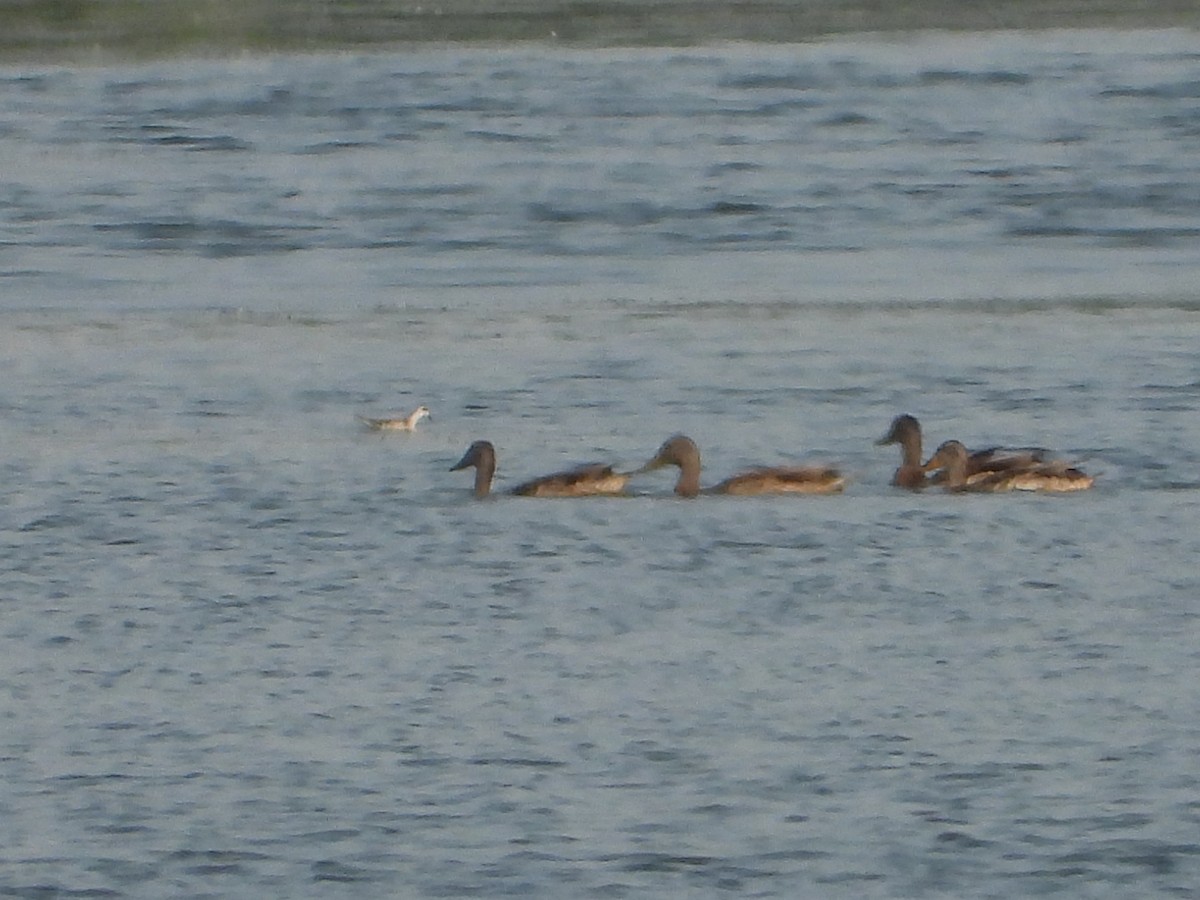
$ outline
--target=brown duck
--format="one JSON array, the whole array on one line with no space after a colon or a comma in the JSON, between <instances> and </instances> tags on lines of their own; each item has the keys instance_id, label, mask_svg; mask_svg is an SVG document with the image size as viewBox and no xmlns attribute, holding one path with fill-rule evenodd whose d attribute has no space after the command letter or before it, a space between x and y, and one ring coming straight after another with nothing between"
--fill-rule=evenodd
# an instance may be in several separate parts
<instances>
[{"instance_id":1,"label":"brown duck","mask_svg":"<svg viewBox=\"0 0 1200 900\"><path fill-rule=\"evenodd\" d=\"M630 476L626 473L616 473L610 465L594 463L532 479L518 485L509 492L514 495L545 498L618 495L623 493ZM489 496L496 467L496 455L494 447L489 441L479 440L472 443L460 461L449 470L456 471L475 466L474 495L477 499Z\"/></svg>"},{"instance_id":2,"label":"brown duck","mask_svg":"<svg viewBox=\"0 0 1200 900\"><path fill-rule=\"evenodd\" d=\"M949 491L977 492L1036 491L1043 492L1070 492L1088 489L1095 483L1093 477L1061 460L1035 463L967 476L969 457L966 446L955 440L943 442L923 468L927 470L941 469L945 474L944 488Z\"/></svg>"},{"instance_id":3,"label":"brown duck","mask_svg":"<svg viewBox=\"0 0 1200 900\"><path fill-rule=\"evenodd\" d=\"M652 459L633 474L650 471L671 465L678 467L680 471L674 491L678 496L690 498L702 494L757 495L787 493L826 494L839 492L845 487L845 479L835 468L817 466L761 467L748 470L702 490L699 485L701 466L700 452L694 441L685 435L677 435L665 441Z\"/></svg>"}]
</instances>

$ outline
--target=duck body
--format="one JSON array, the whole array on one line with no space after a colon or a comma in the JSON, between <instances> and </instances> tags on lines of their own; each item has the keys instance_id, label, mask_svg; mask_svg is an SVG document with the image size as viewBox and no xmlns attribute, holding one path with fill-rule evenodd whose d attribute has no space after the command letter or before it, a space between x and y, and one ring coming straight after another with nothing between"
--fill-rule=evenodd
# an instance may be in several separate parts
<instances>
[{"instance_id":1,"label":"duck body","mask_svg":"<svg viewBox=\"0 0 1200 900\"><path fill-rule=\"evenodd\" d=\"M415 431L417 425L421 420L430 416L432 412L424 405L418 407L406 417L398 418L373 418L358 416L359 420L370 430L381 431L403 431L410 432Z\"/></svg>"},{"instance_id":2,"label":"duck body","mask_svg":"<svg viewBox=\"0 0 1200 900\"><path fill-rule=\"evenodd\" d=\"M944 474L944 485L947 491L970 492L991 492L1030 491L1054 493L1074 492L1091 488L1095 482L1093 477L1061 460L1035 461L1024 464L1013 464L991 471L969 473L969 455L964 445L956 440L944 442L925 465L926 469L940 469Z\"/></svg>"},{"instance_id":3,"label":"duck body","mask_svg":"<svg viewBox=\"0 0 1200 900\"><path fill-rule=\"evenodd\" d=\"M721 494L745 496L786 493L827 494L840 492L844 488L845 479L836 469L818 466L762 467L751 469L733 476L709 488L701 489L699 483L701 467L700 452L694 441L684 435L677 435L665 441L652 459L638 471L651 471L670 465L678 467L680 471L674 491L678 496L689 498L704 494Z\"/></svg>"},{"instance_id":4,"label":"duck body","mask_svg":"<svg viewBox=\"0 0 1200 900\"><path fill-rule=\"evenodd\" d=\"M510 491L513 495L545 498L564 497L618 495L624 492L629 478L628 474L615 472L611 465L596 463L581 466L568 470L532 479L517 486Z\"/></svg>"},{"instance_id":5,"label":"duck body","mask_svg":"<svg viewBox=\"0 0 1200 900\"><path fill-rule=\"evenodd\" d=\"M557 498L591 496L611 496L623 494L630 475L616 472L611 465L594 463L524 481L509 492L520 497ZM481 440L473 443L458 463L451 467L451 472L471 467L475 467L474 495L478 498L489 496L496 467L496 455L494 447L489 441Z\"/></svg>"},{"instance_id":6,"label":"duck body","mask_svg":"<svg viewBox=\"0 0 1200 900\"><path fill-rule=\"evenodd\" d=\"M754 495L784 493L825 494L841 492L845 486L845 479L836 469L816 466L766 467L748 470L733 476L708 489L710 493L734 495Z\"/></svg>"},{"instance_id":7,"label":"duck body","mask_svg":"<svg viewBox=\"0 0 1200 900\"><path fill-rule=\"evenodd\" d=\"M876 442L877 446L899 443L903 460L890 481L894 486L910 489L921 489L931 484L943 484L948 477L945 470L939 470L931 478L928 466L922 463L922 434L920 424L915 417L905 414L894 419L888 432ZM1046 462L1048 453L1042 448L1008 448L994 447L967 453L965 476L968 483L977 480L985 480L993 473L1011 471Z\"/></svg>"}]
</instances>

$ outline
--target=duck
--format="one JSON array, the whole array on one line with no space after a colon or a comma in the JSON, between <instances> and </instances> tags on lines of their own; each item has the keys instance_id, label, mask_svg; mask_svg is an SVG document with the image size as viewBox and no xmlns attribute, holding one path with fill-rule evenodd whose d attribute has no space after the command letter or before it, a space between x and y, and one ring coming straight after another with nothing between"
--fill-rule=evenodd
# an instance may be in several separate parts
<instances>
[{"instance_id":1,"label":"duck","mask_svg":"<svg viewBox=\"0 0 1200 900\"><path fill-rule=\"evenodd\" d=\"M420 405L407 416L400 418L372 418L361 416L356 417L370 430L381 431L398 431L413 432L420 421L432 415L428 407Z\"/></svg>"},{"instance_id":2,"label":"duck","mask_svg":"<svg viewBox=\"0 0 1200 900\"><path fill-rule=\"evenodd\" d=\"M918 420L911 415L903 414L894 418L887 433L875 442L876 446L900 444L902 457L900 466L894 473L891 481L892 485L909 489L917 489L925 487L928 481L926 472L922 465L922 437Z\"/></svg>"},{"instance_id":3,"label":"duck","mask_svg":"<svg viewBox=\"0 0 1200 900\"><path fill-rule=\"evenodd\" d=\"M678 467L680 472L673 492L680 497L691 498L702 494L753 495L786 493L829 494L842 491L845 485L845 478L834 468L819 466L760 467L744 471L708 488L701 489L699 483L701 464L700 452L695 442L686 435L678 434L665 441L651 460L633 474L651 471L670 465Z\"/></svg>"},{"instance_id":4,"label":"duck","mask_svg":"<svg viewBox=\"0 0 1200 900\"><path fill-rule=\"evenodd\" d=\"M900 466L894 473L891 481L892 485L912 490L924 488L929 483L942 483L947 477L944 471L940 471L930 479L928 467L922 464L922 436L920 424L913 415L903 414L894 418L887 433L875 442L877 446L900 444L902 457ZM994 447L969 453L967 458L966 475L968 481L1001 471L1047 462L1047 451L1040 448L1006 448Z\"/></svg>"},{"instance_id":5,"label":"duck","mask_svg":"<svg viewBox=\"0 0 1200 900\"><path fill-rule=\"evenodd\" d=\"M592 463L525 481L509 491L512 495L545 498L596 496L614 496L624 493L630 474L616 472L610 464ZM496 452L492 443L486 440L477 440L471 444L461 459L449 471L456 471L471 467L475 467L474 496L480 499L489 496L496 467Z\"/></svg>"},{"instance_id":6,"label":"duck","mask_svg":"<svg viewBox=\"0 0 1200 900\"><path fill-rule=\"evenodd\" d=\"M978 474L974 477L968 476L969 455L966 447L958 440L949 440L940 445L935 453L922 467L927 470L939 469L945 472L945 490L955 492L986 492L1031 491L1062 493L1085 490L1093 486L1094 478L1062 460L1030 463Z\"/></svg>"}]
</instances>

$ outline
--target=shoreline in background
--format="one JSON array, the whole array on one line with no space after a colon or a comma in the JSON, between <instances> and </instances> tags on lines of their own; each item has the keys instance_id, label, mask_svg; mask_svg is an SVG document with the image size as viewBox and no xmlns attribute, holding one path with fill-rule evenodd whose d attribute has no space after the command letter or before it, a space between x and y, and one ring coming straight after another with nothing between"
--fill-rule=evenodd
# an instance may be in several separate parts
<instances>
[{"instance_id":1,"label":"shoreline in background","mask_svg":"<svg viewBox=\"0 0 1200 900\"><path fill-rule=\"evenodd\" d=\"M1124 0L995 0L986 4L951 0L687 0L597 0L550 3L531 0L286 0L57 0L0 0L0 62L92 62L110 59L150 59L177 56L218 56L257 52L368 50L408 44L476 44L556 42L573 46L685 46L724 41L799 42L846 33L940 30L963 31L1066 28L1200 28L1200 7L1192 0L1160 0L1131 4Z\"/></svg>"}]
</instances>

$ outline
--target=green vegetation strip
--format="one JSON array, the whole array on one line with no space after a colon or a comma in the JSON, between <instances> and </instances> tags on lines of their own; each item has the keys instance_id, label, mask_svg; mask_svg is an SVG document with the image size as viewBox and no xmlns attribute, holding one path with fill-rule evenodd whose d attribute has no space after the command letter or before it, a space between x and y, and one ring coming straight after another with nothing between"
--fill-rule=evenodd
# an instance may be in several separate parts
<instances>
[{"instance_id":1,"label":"green vegetation strip","mask_svg":"<svg viewBox=\"0 0 1200 900\"><path fill-rule=\"evenodd\" d=\"M449 42L469 43L562 42L585 46L681 46L718 41L802 41L836 33L928 29L983 30L1013 28L1200 26L1200 4L1193 0L835 0L581 0L577 2L538 2L534 0L0 0L0 59L82 60L98 57L154 57L195 54L229 54L260 51L352 49L410 43Z\"/></svg>"}]
</instances>

